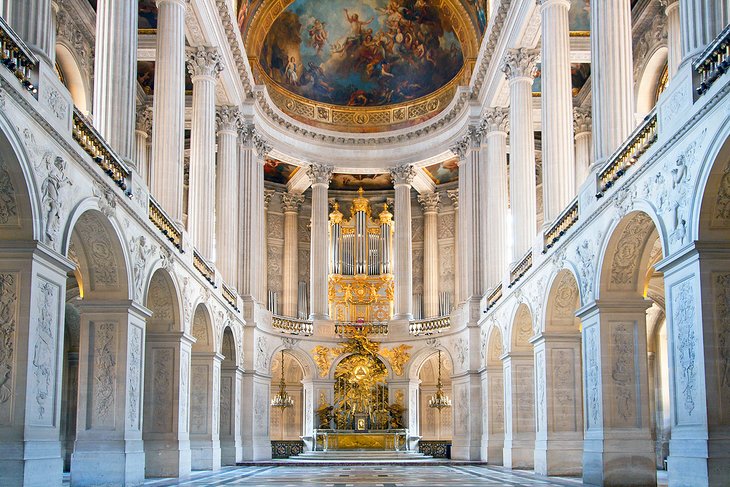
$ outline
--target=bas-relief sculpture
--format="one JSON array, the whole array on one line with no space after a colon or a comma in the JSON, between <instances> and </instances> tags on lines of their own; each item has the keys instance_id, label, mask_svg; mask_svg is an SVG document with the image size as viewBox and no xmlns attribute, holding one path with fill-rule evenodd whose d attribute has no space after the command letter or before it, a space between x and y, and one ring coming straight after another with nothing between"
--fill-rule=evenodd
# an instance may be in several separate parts
<instances>
[{"instance_id":1,"label":"bas-relief sculpture","mask_svg":"<svg viewBox=\"0 0 730 487\"><path fill-rule=\"evenodd\" d=\"M673 286L671 292L675 350L675 373L678 377L678 391L681 396L677 409L678 417L686 420L690 419L695 408L695 396L698 388L697 379L697 335L695 331L695 298L692 278Z\"/></svg>"},{"instance_id":2,"label":"bas-relief sculpture","mask_svg":"<svg viewBox=\"0 0 730 487\"><path fill-rule=\"evenodd\" d=\"M129 332L128 379L128 414L129 428L133 430L138 430L140 425L139 418L139 406L141 395L142 372L141 368L142 352L142 336L143 330L135 326L131 326Z\"/></svg>"},{"instance_id":3,"label":"bas-relief sculpture","mask_svg":"<svg viewBox=\"0 0 730 487\"><path fill-rule=\"evenodd\" d=\"M14 273L0 273L0 425L10 424L13 392L13 386L15 341L18 307L18 275Z\"/></svg>"},{"instance_id":4,"label":"bas-relief sculpture","mask_svg":"<svg viewBox=\"0 0 730 487\"><path fill-rule=\"evenodd\" d=\"M58 342L57 332L60 291L58 286L39 277L36 286L36 304L37 320L33 336L32 373L34 377L34 386L35 396L31 403L31 423L40 426L54 426L54 420L53 409L55 405L56 386L56 358Z\"/></svg>"},{"instance_id":5,"label":"bas-relief sculpture","mask_svg":"<svg viewBox=\"0 0 730 487\"><path fill-rule=\"evenodd\" d=\"M93 413L91 417L91 427L95 428L104 427L114 428L115 413L116 361L116 330L117 324L113 322L102 322L100 323L91 323L90 327L93 332L93 378L92 391Z\"/></svg>"},{"instance_id":6,"label":"bas-relief sculpture","mask_svg":"<svg viewBox=\"0 0 730 487\"><path fill-rule=\"evenodd\" d=\"M0 160L0 225L16 225L19 223L19 219L15 189L12 182L11 177L4 163Z\"/></svg>"}]
</instances>

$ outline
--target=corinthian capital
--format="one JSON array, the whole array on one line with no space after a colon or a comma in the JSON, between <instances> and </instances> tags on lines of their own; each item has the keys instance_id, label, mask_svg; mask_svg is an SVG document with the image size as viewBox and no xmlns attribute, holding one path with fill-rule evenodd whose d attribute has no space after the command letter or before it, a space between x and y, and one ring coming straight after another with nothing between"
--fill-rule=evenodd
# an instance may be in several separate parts
<instances>
[{"instance_id":1,"label":"corinthian capital","mask_svg":"<svg viewBox=\"0 0 730 487\"><path fill-rule=\"evenodd\" d=\"M299 208L300 208L304 201L304 197L302 194L285 192L281 194L282 207L285 212L298 212Z\"/></svg>"},{"instance_id":2,"label":"corinthian capital","mask_svg":"<svg viewBox=\"0 0 730 487\"><path fill-rule=\"evenodd\" d=\"M411 185L416 175L416 171L412 165L406 164L400 166L394 167L390 169L390 174L393 181L395 185L404 184Z\"/></svg>"},{"instance_id":3,"label":"corinthian capital","mask_svg":"<svg viewBox=\"0 0 730 487\"><path fill-rule=\"evenodd\" d=\"M458 189L453 189L455 190L448 190L446 191L447 195L451 201L454 208L454 209L458 209L459 205L459 193Z\"/></svg>"},{"instance_id":4,"label":"corinthian capital","mask_svg":"<svg viewBox=\"0 0 730 487\"><path fill-rule=\"evenodd\" d=\"M470 135L471 134L467 133L452 146L448 149L462 161L465 159L467 152L470 146Z\"/></svg>"},{"instance_id":5,"label":"corinthian capital","mask_svg":"<svg viewBox=\"0 0 730 487\"><path fill-rule=\"evenodd\" d=\"M574 130L575 134L578 134L587 132L591 132L592 128L592 117L590 108L575 107L573 110L574 122Z\"/></svg>"},{"instance_id":6,"label":"corinthian capital","mask_svg":"<svg viewBox=\"0 0 730 487\"><path fill-rule=\"evenodd\" d=\"M217 108L216 115L216 124L218 132L224 131L237 132L241 123L240 112L238 108L234 106L221 106Z\"/></svg>"},{"instance_id":7,"label":"corinthian capital","mask_svg":"<svg viewBox=\"0 0 730 487\"><path fill-rule=\"evenodd\" d=\"M481 125L482 130L485 134L493 132L509 132L509 109L505 107L493 107L486 110L484 117L482 120Z\"/></svg>"},{"instance_id":8,"label":"corinthian capital","mask_svg":"<svg viewBox=\"0 0 730 487\"><path fill-rule=\"evenodd\" d=\"M186 58L188 71L192 78L200 76L209 76L216 77L223 69L222 61L220 53L217 48L199 46L197 47L191 47L186 50Z\"/></svg>"},{"instance_id":9,"label":"corinthian capital","mask_svg":"<svg viewBox=\"0 0 730 487\"><path fill-rule=\"evenodd\" d=\"M419 194L417 198L419 202L422 206L424 212L437 212L439 207L440 201L440 193L432 192L428 193Z\"/></svg>"},{"instance_id":10,"label":"corinthian capital","mask_svg":"<svg viewBox=\"0 0 730 487\"><path fill-rule=\"evenodd\" d=\"M505 55L502 66L502 70L505 74L508 80L523 77L534 77L537 58L539 54L538 49L519 48L514 49L508 49Z\"/></svg>"},{"instance_id":11,"label":"corinthian capital","mask_svg":"<svg viewBox=\"0 0 730 487\"><path fill-rule=\"evenodd\" d=\"M312 185L319 184L323 184L328 186L331 180L334 168L331 166L319 164L310 164L307 168L307 173L306 173L309 178Z\"/></svg>"},{"instance_id":12,"label":"corinthian capital","mask_svg":"<svg viewBox=\"0 0 730 487\"><path fill-rule=\"evenodd\" d=\"M153 119L153 115L152 108L147 105L142 105L137 108L136 126L135 127L137 131L146 133L148 136L151 135Z\"/></svg>"}]
</instances>

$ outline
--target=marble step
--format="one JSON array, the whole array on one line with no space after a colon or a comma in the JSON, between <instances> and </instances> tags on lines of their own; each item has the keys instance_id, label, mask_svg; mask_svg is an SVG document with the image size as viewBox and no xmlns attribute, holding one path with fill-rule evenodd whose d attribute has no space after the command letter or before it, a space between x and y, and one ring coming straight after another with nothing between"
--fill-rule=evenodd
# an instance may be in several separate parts
<instances>
[{"instance_id":1,"label":"marble step","mask_svg":"<svg viewBox=\"0 0 730 487\"><path fill-rule=\"evenodd\" d=\"M399 462L409 462L430 461L434 458L419 452L407 452L363 450L334 450L325 452L319 451L314 452L310 451L290 458L289 461L312 461L325 462L329 461L346 462L388 462L392 461Z\"/></svg>"}]
</instances>

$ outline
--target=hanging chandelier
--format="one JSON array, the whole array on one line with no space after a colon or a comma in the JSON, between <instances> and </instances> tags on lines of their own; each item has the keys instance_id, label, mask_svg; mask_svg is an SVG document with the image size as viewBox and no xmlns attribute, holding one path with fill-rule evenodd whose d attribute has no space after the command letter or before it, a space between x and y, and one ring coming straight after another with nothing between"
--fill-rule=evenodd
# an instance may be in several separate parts
<instances>
[{"instance_id":1,"label":"hanging chandelier","mask_svg":"<svg viewBox=\"0 0 730 487\"><path fill-rule=\"evenodd\" d=\"M440 412L444 408L448 408L452 406L451 400L449 398L443 391L442 387L441 374L441 353L438 349L438 369L437 390L435 394L430 399L428 405L431 408L436 408Z\"/></svg>"},{"instance_id":2,"label":"hanging chandelier","mask_svg":"<svg viewBox=\"0 0 730 487\"><path fill-rule=\"evenodd\" d=\"M284 376L284 349L281 352L281 375L279 387L279 391L274 397L271 401L271 407L280 408L283 410L294 405L294 400L286 391L285 381Z\"/></svg>"}]
</instances>

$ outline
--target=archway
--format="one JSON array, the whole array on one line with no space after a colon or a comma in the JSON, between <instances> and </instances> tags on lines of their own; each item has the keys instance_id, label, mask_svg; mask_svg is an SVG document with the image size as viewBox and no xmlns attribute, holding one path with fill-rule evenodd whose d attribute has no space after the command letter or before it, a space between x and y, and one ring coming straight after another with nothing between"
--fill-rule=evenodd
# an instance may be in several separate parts
<instances>
[{"instance_id":1,"label":"archway","mask_svg":"<svg viewBox=\"0 0 730 487\"><path fill-rule=\"evenodd\" d=\"M439 440L451 440L453 433L453 412L451 408L440 410L428 406L429 402L436 392L438 376L438 353L434 352L425 359L419 370L418 376L419 380L420 416L419 430L422 441ZM453 398L451 379L453 367L447 355L442 352L441 357L441 378L443 391L448 397Z\"/></svg>"},{"instance_id":2,"label":"archway","mask_svg":"<svg viewBox=\"0 0 730 487\"><path fill-rule=\"evenodd\" d=\"M88 116L91 112L91 90L89 86L90 81L82 72L71 49L70 49L63 43L57 43L55 48L56 56L56 67L59 77L64 85L69 91L74 105L84 114Z\"/></svg>"},{"instance_id":3,"label":"archway","mask_svg":"<svg viewBox=\"0 0 730 487\"><path fill-rule=\"evenodd\" d=\"M243 374L243 370L239 363L239 358L236 352L238 350L235 337L230 326L226 326L223 332L221 343L221 354L223 358L221 365L220 398L220 426L219 430L221 451L221 465L233 465L242 460L241 429L241 402Z\"/></svg>"},{"instance_id":4,"label":"archway","mask_svg":"<svg viewBox=\"0 0 730 487\"><path fill-rule=\"evenodd\" d=\"M287 394L293 398L293 406L285 408L272 408L270 415L270 436L272 441L298 441L303 434L304 398L302 381L304 377L304 370L302 366L292 353L283 349L283 364L284 382ZM282 350L272 358L270 371L272 379L271 400L279 391L279 387L282 371ZM324 428L324 424L319 427Z\"/></svg>"},{"instance_id":5,"label":"archway","mask_svg":"<svg viewBox=\"0 0 730 487\"><path fill-rule=\"evenodd\" d=\"M654 107L658 101L658 97L666 86L668 73L667 68L668 49L664 45L655 50L645 63L644 68L639 78L636 83L636 117L638 121L642 120Z\"/></svg>"}]
</instances>

